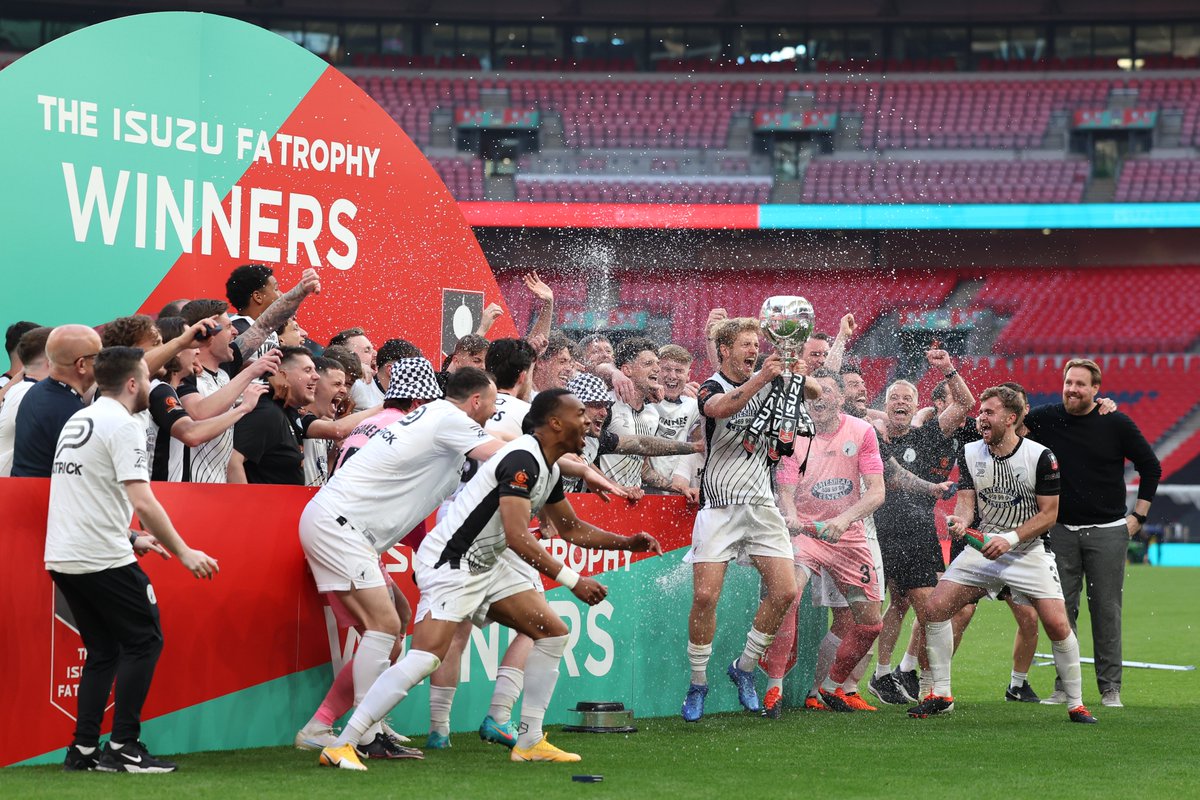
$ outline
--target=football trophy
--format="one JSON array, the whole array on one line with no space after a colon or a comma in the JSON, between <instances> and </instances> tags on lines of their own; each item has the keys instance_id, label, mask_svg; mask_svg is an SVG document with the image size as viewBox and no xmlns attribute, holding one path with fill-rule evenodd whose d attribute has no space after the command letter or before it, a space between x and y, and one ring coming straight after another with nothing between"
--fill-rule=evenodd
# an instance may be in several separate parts
<instances>
[{"instance_id":1,"label":"football trophy","mask_svg":"<svg viewBox=\"0 0 1200 800\"><path fill-rule=\"evenodd\" d=\"M764 335L768 338L779 352L785 362L785 374L790 373L790 368L798 359L798 355L812 332L814 325L814 311L812 305L804 297L786 296L772 296L764 301L760 314L760 325Z\"/></svg>"}]
</instances>

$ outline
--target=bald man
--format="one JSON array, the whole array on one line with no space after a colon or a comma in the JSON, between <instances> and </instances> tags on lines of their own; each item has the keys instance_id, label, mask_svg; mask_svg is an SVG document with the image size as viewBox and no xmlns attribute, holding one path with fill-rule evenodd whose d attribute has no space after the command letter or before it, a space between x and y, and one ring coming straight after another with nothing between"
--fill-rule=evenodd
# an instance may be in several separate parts
<instances>
[{"instance_id":1,"label":"bald man","mask_svg":"<svg viewBox=\"0 0 1200 800\"><path fill-rule=\"evenodd\" d=\"M67 420L86 405L94 386L94 361L101 349L101 338L93 329L83 325L69 324L54 328L46 342L46 354L49 365L49 376L35 385L25 395L16 417L12 477L51 477L57 440Z\"/></svg>"}]
</instances>

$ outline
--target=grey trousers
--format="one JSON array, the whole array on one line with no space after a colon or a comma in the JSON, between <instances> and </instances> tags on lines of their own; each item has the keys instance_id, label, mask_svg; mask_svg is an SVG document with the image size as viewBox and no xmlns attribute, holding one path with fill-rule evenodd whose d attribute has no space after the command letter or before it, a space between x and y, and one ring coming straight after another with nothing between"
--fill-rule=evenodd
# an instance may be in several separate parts
<instances>
[{"instance_id":1,"label":"grey trousers","mask_svg":"<svg viewBox=\"0 0 1200 800\"><path fill-rule=\"evenodd\" d=\"M1086 578L1086 591L1091 622L1097 684L1101 693L1110 689L1120 690L1122 682L1122 645L1121 622L1123 585L1129 539L1127 526L1091 527L1073 531L1057 523L1050 531L1050 543L1056 562L1071 627L1075 629L1079 611L1081 587Z\"/></svg>"}]
</instances>

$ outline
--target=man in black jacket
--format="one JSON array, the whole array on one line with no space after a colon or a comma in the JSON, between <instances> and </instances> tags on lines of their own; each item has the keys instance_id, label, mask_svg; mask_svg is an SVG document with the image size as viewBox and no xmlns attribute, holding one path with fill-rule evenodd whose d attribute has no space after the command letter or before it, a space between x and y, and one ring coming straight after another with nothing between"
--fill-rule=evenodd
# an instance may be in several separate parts
<instances>
[{"instance_id":1,"label":"man in black jacket","mask_svg":"<svg viewBox=\"0 0 1200 800\"><path fill-rule=\"evenodd\" d=\"M1062 491L1057 522L1049 532L1072 627L1078 616L1081 585L1086 575L1097 681L1104 706L1121 708L1122 654L1121 621L1122 596L1128 540L1143 527L1161 476L1161 466L1151 447L1133 421L1123 413L1100 414L1095 400L1101 384L1101 369L1092 359L1071 359L1064 369L1063 404L1038 407L1029 412L1025 421L1030 438L1050 448L1061 461ZM1125 459L1131 461L1141 479L1133 512L1126 513ZM1046 703L1064 703L1060 684Z\"/></svg>"}]
</instances>

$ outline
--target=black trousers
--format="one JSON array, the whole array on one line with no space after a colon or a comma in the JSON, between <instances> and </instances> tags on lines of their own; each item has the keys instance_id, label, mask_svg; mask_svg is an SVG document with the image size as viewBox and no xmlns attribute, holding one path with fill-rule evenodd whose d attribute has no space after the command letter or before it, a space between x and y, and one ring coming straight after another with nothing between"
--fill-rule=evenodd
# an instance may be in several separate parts
<instances>
[{"instance_id":1,"label":"black trousers","mask_svg":"<svg viewBox=\"0 0 1200 800\"><path fill-rule=\"evenodd\" d=\"M115 680L114 716L111 740L122 744L140 739L141 713L163 645L158 608L148 576L135 563L122 567L85 574L49 573L68 604L87 651L79 685L77 722L74 743L81 746L97 746L106 702Z\"/></svg>"}]
</instances>

